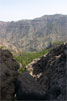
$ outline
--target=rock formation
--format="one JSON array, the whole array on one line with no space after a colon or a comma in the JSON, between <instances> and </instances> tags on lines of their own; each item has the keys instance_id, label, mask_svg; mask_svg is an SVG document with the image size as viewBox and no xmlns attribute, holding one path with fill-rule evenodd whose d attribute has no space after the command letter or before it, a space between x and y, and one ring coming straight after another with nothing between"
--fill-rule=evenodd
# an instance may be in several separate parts
<instances>
[{"instance_id":1,"label":"rock formation","mask_svg":"<svg viewBox=\"0 0 67 101\"><path fill-rule=\"evenodd\" d=\"M33 68L32 74L33 78L35 74L35 78L40 84L43 88L46 93L46 98L44 99L51 100L61 100L59 101L63 100L67 100L66 98L66 94L67 88L66 90L67 85L67 81L66 83L67 77L67 44L64 44L56 47L52 50L44 57L44 56L38 61L36 62L38 63L34 63L31 65L29 64L27 69L28 69L28 72L30 72L32 71L29 71L29 68ZM40 75L39 79L38 77L37 74L38 75Z\"/></svg>"},{"instance_id":2,"label":"rock formation","mask_svg":"<svg viewBox=\"0 0 67 101\"><path fill-rule=\"evenodd\" d=\"M17 100L37 100L40 99L38 100L42 99L40 100L44 99L45 93L43 89L39 83L29 74L29 73L25 72L20 75L18 77L16 81L16 94Z\"/></svg>"},{"instance_id":3,"label":"rock formation","mask_svg":"<svg viewBox=\"0 0 67 101\"><path fill-rule=\"evenodd\" d=\"M27 72L35 78L38 78L38 72L36 76L33 72L34 72L34 69L38 71L39 68L40 70L39 66L34 66L32 65L35 64L37 65L37 62L41 59L39 58L34 60L32 62L26 66L26 68ZM39 75L40 75L40 74L39 73Z\"/></svg>"},{"instance_id":4,"label":"rock formation","mask_svg":"<svg viewBox=\"0 0 67 101\"><path fill-rule=\"evenodd\" d=\"M5 101L10 100L8 101L13 101L13 99L15 91L15 84L14 86L15 80L18 74L17 70L19 67L18 63L14 60L12 55L8 50L4 50L0 49L0 101Z\"/></svg>"}]
</instances>

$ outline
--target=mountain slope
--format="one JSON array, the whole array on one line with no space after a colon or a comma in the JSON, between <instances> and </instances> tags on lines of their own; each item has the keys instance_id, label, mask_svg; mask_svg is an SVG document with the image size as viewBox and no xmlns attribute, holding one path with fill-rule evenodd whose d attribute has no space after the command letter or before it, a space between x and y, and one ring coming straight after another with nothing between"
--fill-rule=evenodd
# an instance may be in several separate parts
<instances>
[{"instance_id":1,"label":"mountain slope","mask_svg":"<svg viewBox=\"0 0 67 101\"><path fill-rule=\"evenodd\" d=\"M38 51L46 48L47 46L48 48L49 43L51 43L55 41L66 41L67 39L67 15L61 15L56 14L54 15L46 15L42 17L31 20L22 20L14 22L13 21L11 22L0 22L0 39L4 39L8 41L10 43L14 45L18 48L23 50L24 51Z\"/></svg>"},{"instance_id":2,"label":"mountain slope","mask_svg":"<svg viewBox=\"0 0 67 101\"><path fill-rule=\"evenodd\" d=\"M5 40L1 39L3 40L0 40L0 49L7 49L11 51L11 53L13 53L15 55L19 54L20 52L21 54L21 50L17 48L12 44L11 44Z\"/></svg>"}]
</instances>

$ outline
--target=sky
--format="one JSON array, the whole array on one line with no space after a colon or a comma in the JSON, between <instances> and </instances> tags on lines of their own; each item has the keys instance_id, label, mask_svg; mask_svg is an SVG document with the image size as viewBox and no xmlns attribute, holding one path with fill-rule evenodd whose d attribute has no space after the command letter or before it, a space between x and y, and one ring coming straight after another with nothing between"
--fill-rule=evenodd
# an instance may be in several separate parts
<instances>
[{"instance_id":1,"label":"sky","mask_svg":"<svg viewBox=\"0 0 67 101\"><path fill-rule=\"evenodd\" d=\"M43 16L44 15L60 14L64 14L67 15L67 0L0 0L0 21L15 21L25 19L32 19Z\"/></svg>"}]
</instances>

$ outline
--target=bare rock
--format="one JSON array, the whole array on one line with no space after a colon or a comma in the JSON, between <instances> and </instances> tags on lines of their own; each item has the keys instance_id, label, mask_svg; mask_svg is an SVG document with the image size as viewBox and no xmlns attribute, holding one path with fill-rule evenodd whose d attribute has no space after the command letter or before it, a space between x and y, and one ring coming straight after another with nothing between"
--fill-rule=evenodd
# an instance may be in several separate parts
<instances>
[{"instance_id":1,"label":"bare rock","mask_svg":"<svg viewBox=\"0 0 67 101\"><path fill-rule=\"evenodd\" d=\"M40 100L45 99L45 91L44 93L43 89L40 84L36 81L35 80L29 73L25 72L21 74L20 74L17 79L16 82L16 94L17 100L35 100L40 99L38 100L42 99Z\"/></svg>"},{"instance_id":2,"label":"bare rock","mask_svg":"<svg viewBox=\"0 0 67 101\"><path fill-rule=\"evenodd\" d=\"M49 53L44 59L44 57L42 58L41 59L43 71L42 76L38 79L40 80L38 80L41 85L43 85L44 89L46 89L46 91L47 99L52 100L61 100L59 101L64 100L66 100L67 98L66 96L67 92L66 94L67 90L66 88L67 86L67 81L66 83L67 77L67 72L66 74L67 68L67 53L66 55L67 51L67 44L62 44L64 45L61 45L57 47L50 52Z\"/></svg>"},{"instance_id":3,"label":"bare rock","mask_svg":"<svg viewBox=\"0 0 67 101\"><path fill-rule=\"evenodd\" d=\"M42 74L42 69L40 67L41 63L40 62L40 58L33 60L31 63L26 66L27 73L28 71L29 73L29 74L35 78L36 81L39 77L40 79L40 77Z\"/></svg>"},{"instance_id":4,"label":"bare rock","mask_svg":"<svg viewBox=\"0 0 67 101\"><path fill-rule=\"evenodd\" d=\"M33 67L33 75L36 75L34 76L41 74L39 78L37 77L35 77L36 79L40 84L43 88L46 93L46 99L49 100L61 100L59 101L63 100L67 100L67 92L66 94L67 90L67 81L66 83L67 79L67 43L63 44L59 46L57 46L53 49L44 57L44 56L39 60L35 63L34 62L31 66L32 69ZM28 67L30 68L30 64Z\"/></svg>"},{"instance_id":5,"label":"bare rock","mask_svg":"<svg viewBox=\"0 0 67 101\"><path fill-rule=\"evenodd\" d=\"M12 101L13 99L13 98L15 91L15 87L14 83L16 78L18 74L17 70L19 67L18 63L14 60L12 55L8 50L4 50L0 49L0 100L2 101L3 100L7 101L6 100Z\"/></svg>"}]
</instances>

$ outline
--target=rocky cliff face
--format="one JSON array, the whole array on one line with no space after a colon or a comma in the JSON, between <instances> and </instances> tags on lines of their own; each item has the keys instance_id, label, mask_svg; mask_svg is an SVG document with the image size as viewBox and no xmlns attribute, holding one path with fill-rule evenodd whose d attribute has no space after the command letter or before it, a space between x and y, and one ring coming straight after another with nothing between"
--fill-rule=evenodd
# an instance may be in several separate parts
<instances>
[{"instance_id":1,"label":"rocky cliff face","mask_svg":"<svg viewBox=\"0 0 67 101\"><path fill-rule=\"evenodd\" d=\"M14 45L18 48L23 50L24 51L38 51L43 49L47 47L48 47L48 46L50 42L59 41L57 40L62 41L67 41L67 15L61 15L55 14L57 15L47 15L40 18L39 18L32 20L22 20L15 22L11 21L13 22L0 22L0 41L1 39L5 39L9 42Z\"/></svg>"},{"instance_id":2,"label":"rocky cliff face","mask_svg":"<svg viewBox=\"0 0 67 101\"><path fill-rule=\"evenodd\" d=\"M39 60L37 62L33 63L30 65L30 64L26 67L29 73L31 73L31 74L35 79L36 80L37 80L44 89L44 90L46 93L46 99L49 100L57 100L55 101L59 100L61 101L61 100L65 101L63 100L67 100L66 95L67 97L66 93L67 91L66 86L67 88L67 81L66 83L67 77L67 44L63 45L62 45L55 48L48 53L50 54L47 54L44 58L44 56Z\"/></svg>"}]
</instances>

